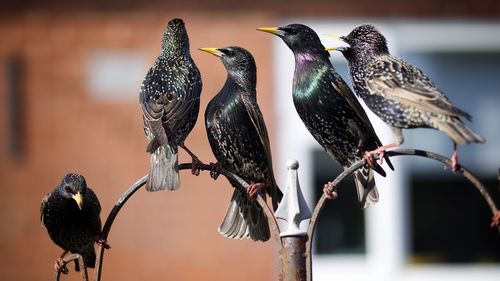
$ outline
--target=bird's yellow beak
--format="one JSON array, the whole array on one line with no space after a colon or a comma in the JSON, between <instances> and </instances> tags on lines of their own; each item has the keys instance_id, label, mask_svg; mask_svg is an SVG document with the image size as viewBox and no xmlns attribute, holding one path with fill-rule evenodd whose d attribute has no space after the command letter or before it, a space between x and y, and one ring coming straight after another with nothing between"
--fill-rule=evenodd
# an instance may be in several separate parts
<instances>
[{"instance_id":1,"label":"bird's yellow beak","mask_svg":"<svg viewBox=\"0 0 500 281\"><path fill-rule=\"evenodd\" d=\"M325 48L326 51L337 51L342 52L347 51L349 47L340 46L338 47Z\"/></svg>"},{"instance_id":2,"label":"bird's yellow beak","mask_svg":"<svg viewBox=\"0 0 500 281\"><path fill-rule=\"evenodd\" d=\"M80 210L82 210L83 204L83 197L81 193L79 192L77 193L76 194L72 196L72 200L73 198L76 202Z\"/></svg>"},{"instance_id":3,"label":"bird's yellow beak","mask_svg":"<svg viewBox=\"0 0 500 281\"><path fill-rule=\"evenodd\" d=\"M268 28L257 28L257 30L273 34L280 36L286 35L285 34L285 32L275 27L270 27Z\"/></svg>"},{"instance_id":4,"label":"bird's yellow beak","mask_svg":"<svg viewBox=\"0 0 500 281\"><path fill-rule=\"evenodd\" d=\"M203 51L209 53L218 57L222 57L224 55L219 49L215 48L199 48L200 51Z\"/></svg>"}]
</instances>

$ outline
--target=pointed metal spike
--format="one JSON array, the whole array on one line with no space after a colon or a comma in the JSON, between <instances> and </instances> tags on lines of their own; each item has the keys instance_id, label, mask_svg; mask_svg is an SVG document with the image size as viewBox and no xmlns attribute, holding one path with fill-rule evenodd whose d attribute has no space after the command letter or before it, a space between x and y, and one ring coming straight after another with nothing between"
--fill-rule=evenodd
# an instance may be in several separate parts
<instances>
[{"instance_id":1,"label":"pointed metal spike","mask_svg":"<svg viewBox=\"0 0 500 281\"><path fill-rule=\"evenodd\" d=\"M312 213L304 198L299 184L298 173L299 164L297 160L290 160L287 162L288 176L284 196L275 214L279 227L281 237L288 236L305 236L307 232L308 227Z\"/></svg>"}]
</instances>

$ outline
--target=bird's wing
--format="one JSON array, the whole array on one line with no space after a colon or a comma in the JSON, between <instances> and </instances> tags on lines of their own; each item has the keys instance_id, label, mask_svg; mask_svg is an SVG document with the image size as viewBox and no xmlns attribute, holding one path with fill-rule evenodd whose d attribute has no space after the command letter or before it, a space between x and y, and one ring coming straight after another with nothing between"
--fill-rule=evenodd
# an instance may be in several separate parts
<instances>
[{"instance_id":1,"label":"bird's wing","mask_svg":"<svg viewBox=\"0 0 500 281\"><path fill-rule=\"evenodd\" d=\"M41 221L41 225L44 227L45 227L44 222L44 218L45 208L47 207L47 203L49 198L51 195L51 193L48 193L43 197L41 203L40 212L41 218L40 216Z\"/></svg>"},{"instance_id":2,"label":"bird's wing","mask_svg":"<svg viewBox=\"0 0 500 281\"><path fill-rule=\"evenodd\" d=\"M365 111L357 99L352 91L342 78L338 73L334 71L333 73L334 77L334 82L333 80L332 85L337 92L347 101L350 106L355 112L362 122L364 128L359 128L356 122L347 125L353 126L352 130L356 132L360 135L360 142L359 146L363 147L367 145L368 139L361 137L361 132L367 133L376 143L379 148L382 144ZM391 169L394 170L393 165L388 156L385 157L386 162ZM376 169L379 174L385 173L378 165Z\"/></svg>"},{"instance_id":3,"label":"bird's wing","mask_svg":"<svg viewBox=\"0 0 500 281\"><path fill-rule=\"evenodd\" d=\"M338 73L333 72L334 77L334 81L332 83L333 88L344 98L362 121L366 130L368 130L368 133L374 136L378 146L383 146L377 135L365 111L357 99L352 91L346 83Z\"/></svg>"},{"instance_id":4,"label":"bird's wing","mask_svg":"<svg viewBox=\"0 0 500 281\"><path fill-rule=\"evenodd\" d=\"M164 122L170 122L173 124L178 124L180 120L186 118L186 114L190 113L199 103L200 95L202 87L202 84L199 72L198 71L194 72L190 72L187 76L181 76L185 79L180 79L173 83L171 87L169 87L167 91L171 93L175 96L179 97L177 101L172 101L168 103L164 106L165 115L164 118Z\"/></svg>"},{"instance_id":5,"label":"bird's wing","mask_svg":"<svg viewBox=\"0 0 500 281\"><path fill-rule=\"evenodd\" d=\"M260 141L263 145L269 164L273 164L272 163L271 156L270 143L268 134L266 126L261 112L255 100L250 98L245 95L241 95L244 104L247 112L252 122L258 133ZM269 165L270 168L273 165Z\"/></svg>"},{"instance_id":6,"label":"bird's wing","mask_svg":"<svg viewBox=\"0 0 500 281\"><path fill-rule=\"evenodd\" d=\"M89 198L85 198L85 200L90 200L93 204L92 206L95 208L98 213L98 215L101 211L101 206L99 201L96 195L93 191L93 190L89 188L88 187L86 192L88 197Z\"/></svg>"},{"instance_id":7,"label":"bird's wing","mask_svg":"<svg viewBox=\"0 0 500 281\"><path fill-rule=\"evenodd\" d=\"M151 143L148 146L148 152L154 152L155 148L153 150L149 148L155 140L162 145L168 145L168 137L163 126L162 118L164 114L164 107L161 96L161 91L162 89L158 82L162 80L159 76L158 66L154 65L148 72L142 84L140 91L140 102L143 113L143 120L146 134Z\"/></svg>"},{"instance_id":8,"label":"bird's wing","mask_svg":"<svg viewBox=\"0 0 500 281\"><path fill-rule=\"evenodd\" d=\"M472 116L454 106L421 70L395 57L389 56L383 56L370 64L369 69L369 74L365 83L370 94L376 94L388 99L393 100L407 106L415 107L427 112L440 113L458 117L462 116L470 120Z\"/></svg>"},{"instance_id":9,"label":"bird's wing","mask_svg":"<svg viewBox=\"0 0 500 281\"><path fill-rule=\"evenodd\" d=\"M100 218L101 206L99 201L96 195L91 188L87 188L85 195L86 198L83 200L89 201L91 202L91 206L93 210L92 214L95 215L95 220L93 220L92 226L95 227L95 232L100 232L101 230L101 222Z\"/></svg>"},{"instance_id":10,"label":"bird's wing","mask_svg":"<svg viewBox=\"0 0 500 281\"><path fill-rule=\"evenodd\" d=\"M202 85L198 69L185 69L174 65L160 64L152 67L146 76L141 89L141 106L143 111L144 123L149 129L160 144L167 146L169 137L165 127L172 129L182 120L195 108L199 107L199 102Z\"/></svg>"},{"instance_id":11,"label":"bird's wing","mask_svg":"<svg viewBox=\"0 0 500 281\"><path fill-rule=\"evenodd\" d=\"M267 189L270 193L273 201L273 207L277 207L277 203L280 199L282 197L281 192L277 186L274 175L272 163L272 157L269 138L266 126L263 117L262 113L255 99L253 99L243 94L241 97L245 106L247 112L252 122L258 133L259 138L263 146L265 151L270 178L272 186Z\"/></svg>"}]
</instances>

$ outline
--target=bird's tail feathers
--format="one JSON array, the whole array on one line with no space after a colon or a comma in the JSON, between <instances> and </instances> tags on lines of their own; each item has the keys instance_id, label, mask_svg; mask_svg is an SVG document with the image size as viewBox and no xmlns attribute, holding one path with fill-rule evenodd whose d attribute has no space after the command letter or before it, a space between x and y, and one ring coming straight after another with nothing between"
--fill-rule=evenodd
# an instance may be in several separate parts
<instances>
[{"instance_id":1,"label":"bird's tail feathers","mask_svg":"<svg viewBox=\"0 0 500 281\"><path fill-rule=\"evenodd\" d=\"M257 200L248 198L246 190L241 188L235 188L229 207L223 220L218 230L220 234L226 237L235 239L250 238L255 241L267 241L270 237L270 231L266 215L261 207L258 203Z\"/></svg>"},{"instance_id":2,"label":"bird's tail feathers","mask_svg":"<svg viewBox=\"0 0 500 281\"><path fill-rule=\"evenodd\" d=\"M96 255L94 247L93 246L87 251L83 253L83 257L84 263L87 268L93 268L95 267L96 259Z\"/></svg>"},{"instance_id":3,"label":"bird's tail feathers","mask_svg":"<svg viewBox=\"0 0 500 281\"><path fill-rule=\"evenodd\" d=\"M96 259L96 254L93 245L85 249L85 250L81 255L83 259L84 264L86 268L93 268L95 267ZM75 269L76 270L74 271L79 272L81 269L77 259L74 263Z\"/></svg>"},{"instance_id":4,"label":"bird's tail feathers","mask_svg":"<svg viewBox=\"0 0 500 281\"><path fill-rule=\"evenodd\" d=\"M469 121L472 121L473 119L473 117L468 113L456 107L454 107L454 112L460 116L464 117L465 118Z\"/></svg>"},{"instance_id":5,"label":"bird's tail feathers","mask_svg":"<svg viewBox=\"0 0 500 281\"><path fill-rule=\"evenodd\" d=\"M360 202L363 208L366 208L370 206L370 204L374 204L378 202L379 197L375 182L373 170L368 167L363 167L357 170L354 174L355 178L355 183L359 202Z\"/></svg>"},{"instance_id":6,"label":"bird's tail feathers","mask_svg":"<svg viewBox=\"0 0 500 281\"><path fill-rule=\"evenodd\" d=\"M469 128L458 118L453 117L448 120L435 120L435 123L438 129L442 131L450 137L452 141L458 144L462 145L470 143L484 143L485 139L481 136L473 131Z\"/></svg>"},{"instance_id":7,"label":"bird's tail feathers","mask_svg":"<svg viewBox=\"0 0 500 281\"><path fill-rule=\"evenodd\" d=\"M146 152L153 154L158 148L161 144L159 142L157 138L153 138L148 144L147 149L146 147Z\"/></svg>"},{"instance_id":8,"label":"bird's tail feathers","mask_svg":"<svg viewBox=\"0 0 500 281\"><path fill-rule=\"evenodd\" d=\"M391 161L389 156L386 154L385 156L384 154L384 159L388 166L392 171L394 171L394 167Z\"/></svg>"},{"instance_id":9,"label":"bird's tail feathers","mask_svg":"<svg viewBox=\"0 0 500 281\"><path fill-rule=\"evenodd\" d=\"M381 167L377 161L374 161L374 167L371 167L373 170L383 177L386 177L386 173L384 169ZM392 162L388 162L389 167L393 170L393 167ZM370 170L366 167L363 167L362 170ZM388 157L384 157L385 159L389 159Z\"/></svg>"},{"instance_id":10,"label":"bird's tail feathers","mask_svg":"<svg viewBox=\"0 0 500 281\"><path fill-rule=\"evenodd\" d=\"M175 190L179 188L180 184L180 176L178 170L178 154L171 147L159 146L156 150L151 156L149 176L146 186L147 191L171 190Z\"/></svg>"}]
</instances>

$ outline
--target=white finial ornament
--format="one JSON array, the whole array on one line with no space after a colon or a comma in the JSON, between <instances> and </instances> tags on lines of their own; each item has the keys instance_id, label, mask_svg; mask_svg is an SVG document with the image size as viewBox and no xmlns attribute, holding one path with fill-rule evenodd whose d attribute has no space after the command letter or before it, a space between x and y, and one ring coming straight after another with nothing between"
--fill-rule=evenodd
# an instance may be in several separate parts
<instances>
[{"instance_id":1,"label":"white finial ornament","mask_svg":"<svg viewBox=\"0 0 500 281\"><path fill-rule=\"evenodd\" d=\"M278 225L280 229L280 237L289 236L303 236L307 234L307 230L310 220L312 214L310 209L305 200L299 185L298 176L298 172L299 164L297 160L289 160L286 165L287 165L288 173L287 182L283 197L275 214Z\"/></svg>"}]
</instances>

